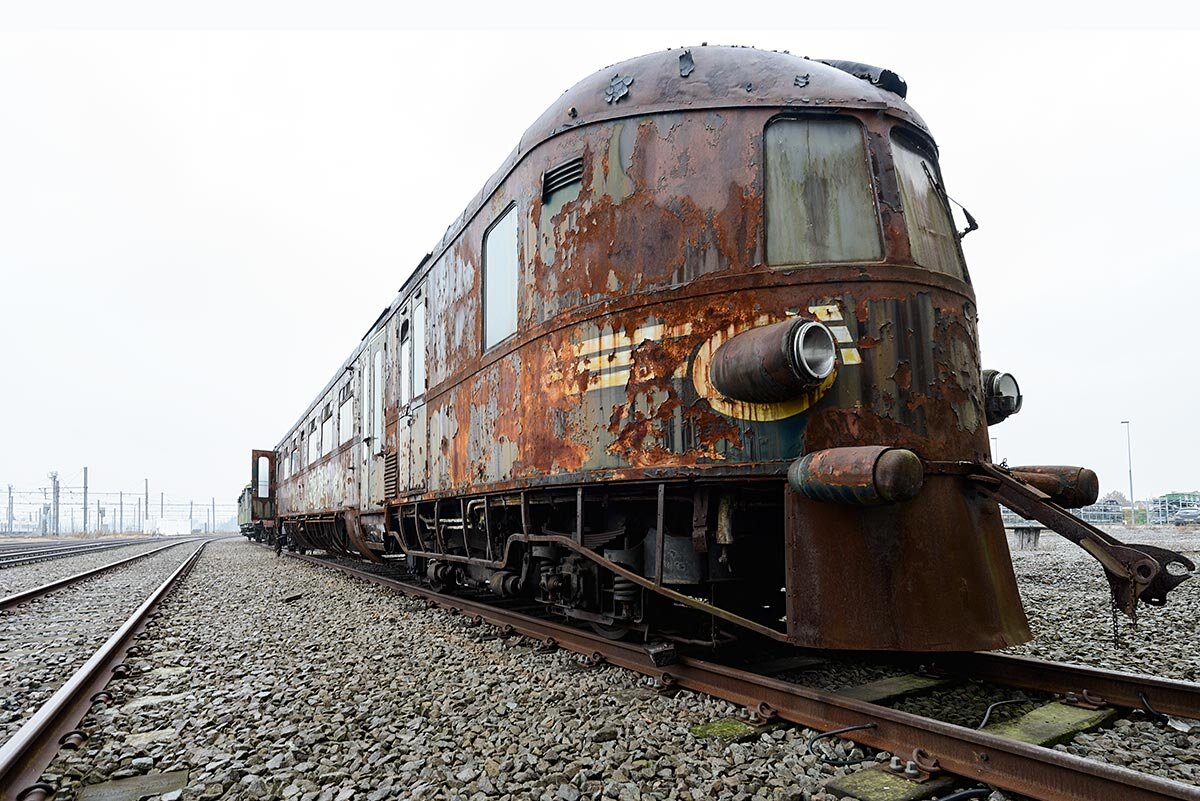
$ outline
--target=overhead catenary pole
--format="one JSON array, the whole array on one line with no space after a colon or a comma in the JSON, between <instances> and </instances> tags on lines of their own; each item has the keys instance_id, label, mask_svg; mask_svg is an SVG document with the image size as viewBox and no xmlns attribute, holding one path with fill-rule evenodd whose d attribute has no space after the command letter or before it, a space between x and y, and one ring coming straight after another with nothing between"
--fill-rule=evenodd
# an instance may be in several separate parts
<instances>
[{"instance_id":1,"label":"overhead catenary pole","mask_svg":"<svg viewBox=\"0 0 1200 801\"><path fill-rule=\"evenodd\" d=\"M1128 460L1130 504L1131 512L1131 525L1136 522L1135 514L1132 464L1131 445L1131 424L1129 420L1124 420L1120 422L1126 427L1127 439L1127 454Z\"/></svg>"},{"instance_id":2,"label":"overhead catenary pole","mask_svg":"<svg viewBox=\"0 0 1200 801\"><path fill-rule=\"evenodd\" d=\"M144 479L145 485L144 483L145 517L148 520L150 513L148 486L148 478ZM144 532L147 527L144 519L141 529Z\"/></svg>"},{"instance_id":3,"label":"overhead catenary pole","mask_svg":"<svg viewBox=\"0 0 1200 801\"><path fill-rule=\"evenodd\" d=\"M160 519L165 517L164 510L164 501L165 493L160 491Z\"/></svg>"},{"instance_id":4,"label":"overhead catenary pole","mask_svg":"<svg viewBox=\"0 0 1200 801\"><path fill-rule=\"evenodd\" d=\"M124 534L123 509L123 491L119 491L119 515L118 520L120 532Z\"/></svg>"},{"instance_id":5,"label":"overhead catenary pole","mask_svg":"<svg viewBox=\"0 0 1200 801\"><path fill-rule=\"evenodd\" d=\"M60 519L59 515L60 511L59 502L59 481L57 472L51 472L49 475L52 485L52 500L51 531L56 538L59 535L60 527L59 523Z\"/></svg>"},{"instance_id":6,"label":"overhead catenary pole","mask_svg":"<svg viewBox=\"0 0 1200 801\"><path fill-rule=\"evenodd\" d=\"M194 527L194 501L189 501L189 523L188 534L193 533Z\"/></svg>"},{"instance_id":7,"label":"overhead catenary pole","mask_svg":"<svg viewBox=\"0 0 1200 801\"><path fill-rule=\"evenodd\" d=\"M10 534L14 533L13 510L13 485L9 483L8 488L7 519L7 532Z\"/></svg>"},{"instance_id":8,"label":"overhead catenary pole","mask_svg":"<svg viewBox=\"0 0 1200 801\"><path fill-rule=\"evenodd\" d=\"M142 518L142 499L139 497L136 504L135 521L135 530L139 532L143 531Z\"/></svg>"},{"instance_id":9,"label":"overhead catenary pole","mask_svg":"<svg viewBox=\"0 0 1200 801\"><path fill-rule=\"evenodd\" d=\"M88 469L85 465L83 469L83 532L86 536L88 532Z\"/></svg>"},{"instance_id":10,"label":"overhead catenary pole","mask_svg":"<svg viewBox=\"0 0 1200 801\"><path fill-rule=\"evenodd\" d=\"M214 496L211 501L212 507L212 525L211 532L215 533L216 529L215 527L216 525L215 500Z\"/></svg>"}]
</instances>

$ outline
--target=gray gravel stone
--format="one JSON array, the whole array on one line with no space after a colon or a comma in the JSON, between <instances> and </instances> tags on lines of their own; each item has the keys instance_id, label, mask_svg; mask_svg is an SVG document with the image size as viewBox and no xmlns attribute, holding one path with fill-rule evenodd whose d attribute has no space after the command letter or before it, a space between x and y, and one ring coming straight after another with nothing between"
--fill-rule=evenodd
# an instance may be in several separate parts
<instances>
[{"instance_id":1,"label":"gray gravel stone","mask_svg":"<svg viewBox=\"0 0 1200 801\"><path fill-rule=\"evenodd\" d=\"M95 734L80 751L62 755L51 770L77 780L61 797L71 800L79 785L99 782L145 757L161 770L186 769L192 773L181 799L282 798L297 801L414 798L461 799L746 799L834 801L820 789L825 779L858 768L832 768L804 751L811 732L796 726L729 746L691 736L690 727L735 714L733 705L684 690L671 698L645 691L638 676L615 668L577 673L570 652L536 652L524 638L496 639L495 631L352 579L274 555L269 550L239 540L213 544L169 602L132 663L138 674L111 686L117 702L92 714L85 724ZM1027 597L1049 581L1040 602L1063 622L1084 614L1071 573L1087 573L1085 562L1046 575L1039 552L1017 556L1021 586ZM1154 743L1135 740L1140 723L1096 735L1117 737L1132 766L1165 743L1157 732L1145 733ZM879 669L843 669L824 677L833 687L879 678ZM126 744L128 733L177 730L177 737ZM1188 658L1178 639L1162 646L1162 663ZM1063 635L1057 658L1076 659ZM849 756L846 742L829 743L836 755ZM1122 759L1112 744L1089 743ZM169 699L147 704L133 703L146 698Z\"/></svg>"}]
</instances>

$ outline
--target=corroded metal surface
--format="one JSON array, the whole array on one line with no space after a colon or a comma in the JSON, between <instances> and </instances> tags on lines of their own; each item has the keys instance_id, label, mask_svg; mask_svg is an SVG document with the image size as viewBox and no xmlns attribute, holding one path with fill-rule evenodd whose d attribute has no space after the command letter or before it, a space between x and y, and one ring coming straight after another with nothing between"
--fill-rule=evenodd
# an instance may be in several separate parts
<instances>
[{"instance_id":1,"label":"corroded metal surface","mask_svg":"<svg viewBox=\"0 0 1200 801\"><path fill-rule=\"evenodd\" d=\"M1053 502L1065 508L1081 508L1095 503L1099 494L1099 480L1095 472L1086 468L1070 466L1023 466L1010 468L1013 476L1045 493Z\"/></svg>"},{"instance_id":2,"label":"corroded metal surface","mask_svg":"<svg viewBox=\"0 0 1200 801\"><path fill-rule=\"evenodd\" d=\"M344 553L406 552L444 579L483 587L499 569L507 586L609 629L647 625L669 593L664 575L692 577L686 596L721 618L813 647L957 650L997 648L1029 639L996 502L964 475L937 474L918 483L913 472L885 466L883 493L873 465L872 488L884 505L866 508L808 498L788 487L787 468L806 454L867 446L938 463L986 464L989 458L974 294L951 226L935 245L943 261L923 268L914 238L935 235L925 218L944 202L935 146L892 73L847 62L838 65L745 48L702 48L645 55L600 71L564 93L529 129L514 152L450 228L276 450L276 512L298 546ZM851 122L857 192L871 184L858 222L877 227L878 259L842 263L768 264L767 130L776 120L829 120ZM768 397L714 386L714 362L770 355L752 344L802 319L822 324L836 342L836 365L824 380L791 385L763 361L776 390ZM516 332L484 348L484 256L493 222L516 213ZM836 171L802 190L821 226L837 226L839 175ZM605 551L649 554L639 572L603 558ZM896 141L921 169L902 176Z\"/></svg>"}]
</instances>

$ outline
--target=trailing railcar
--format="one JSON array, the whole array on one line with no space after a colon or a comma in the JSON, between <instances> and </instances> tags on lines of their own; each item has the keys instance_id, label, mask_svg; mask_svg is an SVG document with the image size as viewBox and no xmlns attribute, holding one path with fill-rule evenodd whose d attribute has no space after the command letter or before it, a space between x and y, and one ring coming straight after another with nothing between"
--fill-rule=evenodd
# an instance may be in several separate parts
<instances>
[{"instance_id":1,"label":"trailing railcar","mask_svg":"<svg viewBox=\"0 0 1200 801\"><path fill-rule=\"evenodd\" d=\"M744 48L701 47L644 55L593 74L563 94L526 132L518 146L411 276L303 415L273 450L253 453L261 522L296 547L404 562L438 588L488 587L499 596L525 596L606 634L721 644L745 631L806 647L921 651L994 649L1024 642L1031 637L1015 582L997 501L1046 523L1088 549L1108 571L1118 605L1132 615L1139 601L1159 603L1192 565L1178 554L1119 543L1063 511L1093 493L1094 473L1076 468L1006 468L991 464L988 429L1019 409L1022 395L1012 375L980 369L975 298L930 131L905 100L906 85L890 70Z\"/></svg>"}]
</instances>

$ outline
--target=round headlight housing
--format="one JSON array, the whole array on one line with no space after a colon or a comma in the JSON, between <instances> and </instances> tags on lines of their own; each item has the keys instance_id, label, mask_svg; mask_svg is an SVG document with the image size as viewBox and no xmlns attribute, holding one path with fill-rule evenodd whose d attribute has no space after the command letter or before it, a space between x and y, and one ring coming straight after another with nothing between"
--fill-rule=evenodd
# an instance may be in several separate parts
<instances>
[{"instance_id":1,"label":"round headlight housing","mask_svg":"<svg viewBox=\"0 0 1200 801\"><path fill-rule=\"evenodd\" d=\"M836 363L837 347L831 332L826 326L814 321L804 321L793 333L793 358L801 378L822 381L832 373Z\"/></svg>"},{"instance_id":2,"label":"round headlight housing","mask_svg":"<svg viewBox=\"0 0 1200 801\"><path fill-rule=\"evenodd\" d=\"M983 370L982 377L986 422L990 425L996 425L1021 410L1023 399L1018 383L1012 374L991 370Z\"/></svg>"}]
</instances>

